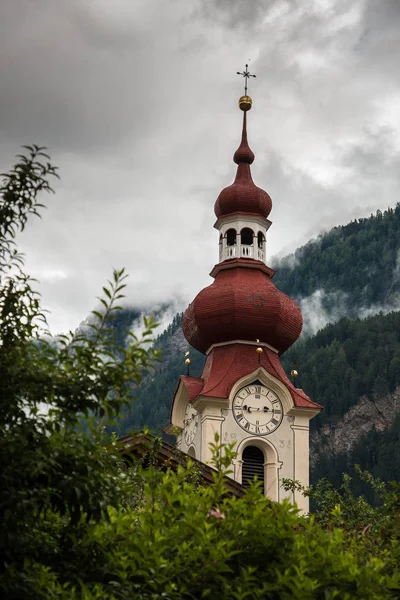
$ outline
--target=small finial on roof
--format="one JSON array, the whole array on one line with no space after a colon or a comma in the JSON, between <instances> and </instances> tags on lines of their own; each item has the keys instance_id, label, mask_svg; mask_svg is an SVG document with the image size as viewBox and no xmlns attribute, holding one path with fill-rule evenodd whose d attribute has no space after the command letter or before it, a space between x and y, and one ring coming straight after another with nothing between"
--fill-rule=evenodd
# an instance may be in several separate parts
<instances>
[{"instance_id":1,"label":"small finial on roof","mask_svg":"<svg viewBox=\"0 0 400 600\"><path fill-rule=\"evenodd\" d=\"M245 70L241 72L237 72L237 74L243 76L245 80L245 85L244 87L245 95L240 98L239 101L239 106L241 110L246 111L250 110L252 105L252 101L251 97L247 95L248 78L253 77L255 79L256 75L250 73L248 69L248 64L245 65Z\"/></svg>"},{"instance_id":2,"label":"small finial on roof","mask_svg":"<svg viewBox=\"0 0 400 600\"><path fill-rule=\"evenodd\" d=\"M190 370L191 360L189 356L190 356L190 350L186 352L185 353L185 357L188 357L185 359L185 363L187 367L187 371L186 375L189 376L190 374Z\"/></svg>"}]
</instances>

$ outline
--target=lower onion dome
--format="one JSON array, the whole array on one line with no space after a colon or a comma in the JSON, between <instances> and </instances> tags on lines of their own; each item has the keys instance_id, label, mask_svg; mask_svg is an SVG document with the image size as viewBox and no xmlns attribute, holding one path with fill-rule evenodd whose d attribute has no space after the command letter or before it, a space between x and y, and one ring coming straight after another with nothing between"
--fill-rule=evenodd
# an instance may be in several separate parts
<instances>
[{"instance_id":1,"label":"lower onion dome","mask_svg":"<svg viewBox=\"0 0 400 600\"><path fill-rule=\"evenodd\" d=\"M204 353L214 344L240 340L267 343L281 354L295 342L301 333L302 325L302 318L300 310L296 302L278 290L267 275L258 269L239 267L220 271L211 285L203 289L185 311L183 319L183 330L186 340L196 349Z\"/></svg>"}]
</instances>

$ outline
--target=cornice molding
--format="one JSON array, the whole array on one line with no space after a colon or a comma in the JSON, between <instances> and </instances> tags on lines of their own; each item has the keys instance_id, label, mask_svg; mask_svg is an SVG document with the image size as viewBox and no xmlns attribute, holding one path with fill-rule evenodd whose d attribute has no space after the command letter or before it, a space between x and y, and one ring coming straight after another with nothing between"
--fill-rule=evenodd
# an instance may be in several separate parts
<instances>
[{"instance_id":1,"label":"cornice molding","mask_svg":"<svg viewBox=\"0 0 400 600\"><path fill-rule=\"evenodd\" d=\"M218 231L222 225L228 223L232 223L236 222L240 220L252 221L257 223L261 226L268 230L272 224L272 223L269 219L257 214L241 211L230 213L230 214L219 217L214 224L214 229L215 227Z\"/></svg>"},{"instance_id":2,"label":"cornice molding","mask_svg":"<svg viewBox=\"0 0 400 600\"><path fill-rule=\"evenodd\" d=\"M269 267L260 261L254 259L232 258L234 259L229 259L215 265L209 275L214 278L222 271L231 269L240 268L257 269L271 278L275 275L276 271L270 267Z\"/></svg>"},{"instance_id":3,"label":"cornice molding","mask_svg":"<svg viewBox=\"0 0 400 600\"><path fill-rule=\"evenodd\" d=\"M265 342L250 341L246 340L237 339L235 340L212 344L208 349L205 354L208 355L213 349L213 348L230 345L234 344L238 344L249 345L257 347L264 347L269 349L275 353L279 355L279 351Z\"/></svg>"}]
</instances>

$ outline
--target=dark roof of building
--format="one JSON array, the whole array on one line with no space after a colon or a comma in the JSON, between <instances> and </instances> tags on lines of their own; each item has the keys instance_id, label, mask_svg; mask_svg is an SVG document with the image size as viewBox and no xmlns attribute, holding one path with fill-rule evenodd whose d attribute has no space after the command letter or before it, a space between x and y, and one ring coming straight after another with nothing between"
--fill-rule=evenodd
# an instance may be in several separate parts
<instances>
[{"instance_id":1,"label":"dark roof of building","mask_svg":"<svg viewBox=\"0 0 400 600\"><path fill-rule=\"evenodd\" d=\"M152 461L160 470L175 469L184 461L188 459L192 460L199 469L202 482L206 485L210 485L213 481L213 473L216 472L214 468L190 456L152 434L141 431L118 439L121 454L128 459L131 456L142 459L146 467L146 458L151 456ZM240 498L244 493L245 489L242 485L227 476L225 479L225 485L229 494Z\"/></svg>"}]
</instances>

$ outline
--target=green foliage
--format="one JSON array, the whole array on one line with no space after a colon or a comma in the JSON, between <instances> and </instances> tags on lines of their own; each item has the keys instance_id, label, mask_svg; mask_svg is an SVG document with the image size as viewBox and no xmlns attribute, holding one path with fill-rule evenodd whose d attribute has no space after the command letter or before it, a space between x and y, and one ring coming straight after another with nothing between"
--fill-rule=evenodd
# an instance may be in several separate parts
<instances>
[{"instance_id":1,"label":"green foliage","mask_svg":"<svg viewBox=\"0 0 400 600\"><path fill-rule=\"evenodd\" d=\"M157 433L161 433L162 427L169 422L171 402L181 375L186 374L185 358L184 353L187 347L182 341L183 337L181 332L182 314L177 314L166 330L156 338L154 347L161 352L162 358L153 371L145 376L140 386L132 390L135 399L130 408L124 409L123 414L117 425L117 431L120 436L134 431L142 429L144 425ZM190 347L190 356L192 363L190 367L190 374L195 377L201 374L205 359L204 355Z\"/></svg>"},{"instance_id":2,"label":"green foliage","mask_svg":"<svg viewBox=\"0 0 400 600\"><path fill-rule=\"evenodd\" d=\"M328 423L334 422L341 417L364 395L372 399L394 391L400 384L400 371L397 367L400 357L400 312L393 312L386 315L376 315L363 320L359 319L342 319L336 324L327 326L311 338L301 340L285 353L282 363L288 372L295 361L299 366L299 376L296 384L308 393L315 400L324 406L323 412L310 423L318 428Z\"/></svg>"},{"instance_id":3,"label":"green foliage","mask_svg":"<svg viewBox=\"0 0 400 600\"><path fill-rule=\"evenodd\" d=\"M264 497L256 482L241 499L227 496L223 477L228 473L233 453L216 442L214 448L214 463L218 470L214 474L214 483L208 487L199 488L190 482L193 466L191 461L174 472L162 473L153 468L139 472L143 487L143 495L138 505L126 511L112 511L110 521L102 521L90 532L98 550L96 561L86 561L85 575L80 586L69 586L62 591L63 580L56 581L60 597L106 598L148 600L152 599L183 600L202 598L215 598L230 600L266 598L299 599L368 598L387 599L396 597L400 582L395 563L386 556L389 540L374 550L375 539L369 538L370 552L366 554L364 545L361 553L351 534L343 527L327 530L314 520L308 520L298 514L297 509L288 502L274 503ZM389 542L397 548L397 532Z\"/></svg>"},{"instance_id":4,"label":"green foliage","mask_svg":"<svg viewBox=\"0 0 400 600\"><path fill-rule=\"evenodd\" d=\"M397 451L400 433L400 419L392 414L382 414L375 402L400 387L400 372L397 367L400 356L400 312L395 312L385 315L376 315L363 320L342 319L336 324L327 326L311 338L301 340L285 354L282 362L287 372L296 361L299 374L296 384L307 392L311 398L323 405L324 409L319 416L311 421L311 431L328 425L334 434L335 424L365 395L375 406L374 411L378 420L387 423L387 429L378 432L371 422L371 430L360 439L350 451L334 454L330 451L320 452L312 468L311 476L313 482L326 476L338 488L343 472L353 476L354 465L359 464L375 476L387 481L400 479L400 458ZM374 493L355 477L351 485L356 492L367 494L369 501L374 501Z\"/></svg>"},{"instance_id":5,"label":"green foliage","mask_svg":"<svg viewBox=\"0 0 400 600\"><path fill-rule=\"evenodd\" d=\"M108 515L109 507L121 505L130 488L118 474L120 459L117 453L106 450L100 425L101 419L114 417L127 403L132 381L140 383L142 371L149 369L157 355L155 349L146 349L156 324L150 319L145 319L143 337L139 340L132 334L128 345L118 349L110 324L125 286L125 270L116 271L99 299L100 309L93 312L92 336L68 334L53 338L46 329L46 320L40 305L39 294L32 288L33 280L23 272L23 256L18 254L15 242L16 233L24 228L29 215L39 213L38 193L51 190L48 179L57 173L50 163L42 164L43 158L48 158L40 147L27 147L27 156L19 156L17 165L1 180L0 187L0 476L0 549L3 559L0 569L0 589L6 597L37 597L38 577L46 583L50 569L55 573L71 574L77 567L68 567L71 550L86 542L88 529ZM78 426L83 416L90 425L90 435L83 435ZM26 564L35 564L36 576L25 577Z\"/></svg>"},{"instance_id":6,"label":"green foliage","mask_svg":"<svg viewBox=\"0 0 400 600\"><path fill-rule=\"evenodd\" d=\"M302 487L298 482L290 480L284 480L284 487L289 490L297 489L310 498L313 509L312 521L322 526L325 531L331 531L340 530L346 538L348 547L353 549L361 559L367 560L372 557L374 561L381 561L385 565L384 570L394 597L399 597L398 567L400 560L400 484L395 482L387 484L356 465L354 470L356 478L363 482L364 486L371 490L370 496L374 497L376 501L372 506L363 496L354 491L351 479L348 474L343 474L340 486L336 487L325 478L309 488Z\"/></svg>"},{"instance_id":7,"label":"green foliage","mask_svg":"<svg viewBox=\"0 0 400 600\"><path fill-rule=\"evenodd\" d=\"M386 518L383 508L386 504L389 486L366 471L362 471L359 466L355 466L355 473L357 478L364 482L377 496L379 506L373 506L364 497L354 492L352 484L352 478L347 474L342 474L342 479L338 486L334 486L327 478L322 478L314 485L308 488L301 486L299 482L286 479L282 480L284 489L293 491L297 490L301 492L311 500L313 518L325 528L330 530L334 527L340 527L355 533L364 532L366 528L371 529L373 523L376 532L384 523Z\"/></svg>"},{"instance_id":8,"label":"green foliage","mask_svg":"<svg viewBox=\"0 0 400 600\"><path fill-rule=\"evenodd\" d=\"M330 482L336 487L340 486L342 473L347 473L352 477L351 486L355 493L362 494L371 502L375 504L379 502L379 498L373 489L365 485L356 475L355 465L359 465L362 469L367 470L375 477L388 481L398 481L400 472L400 457L398 451L400 439L400 415L396 414L392 424L386 430L377 431L374 427L356 443L350 452L346 453L341 452L335 455L327 452L321 453L313 469L313 481L317 481L322 477L329 477Z\"/></svg>"}]
</instances>

